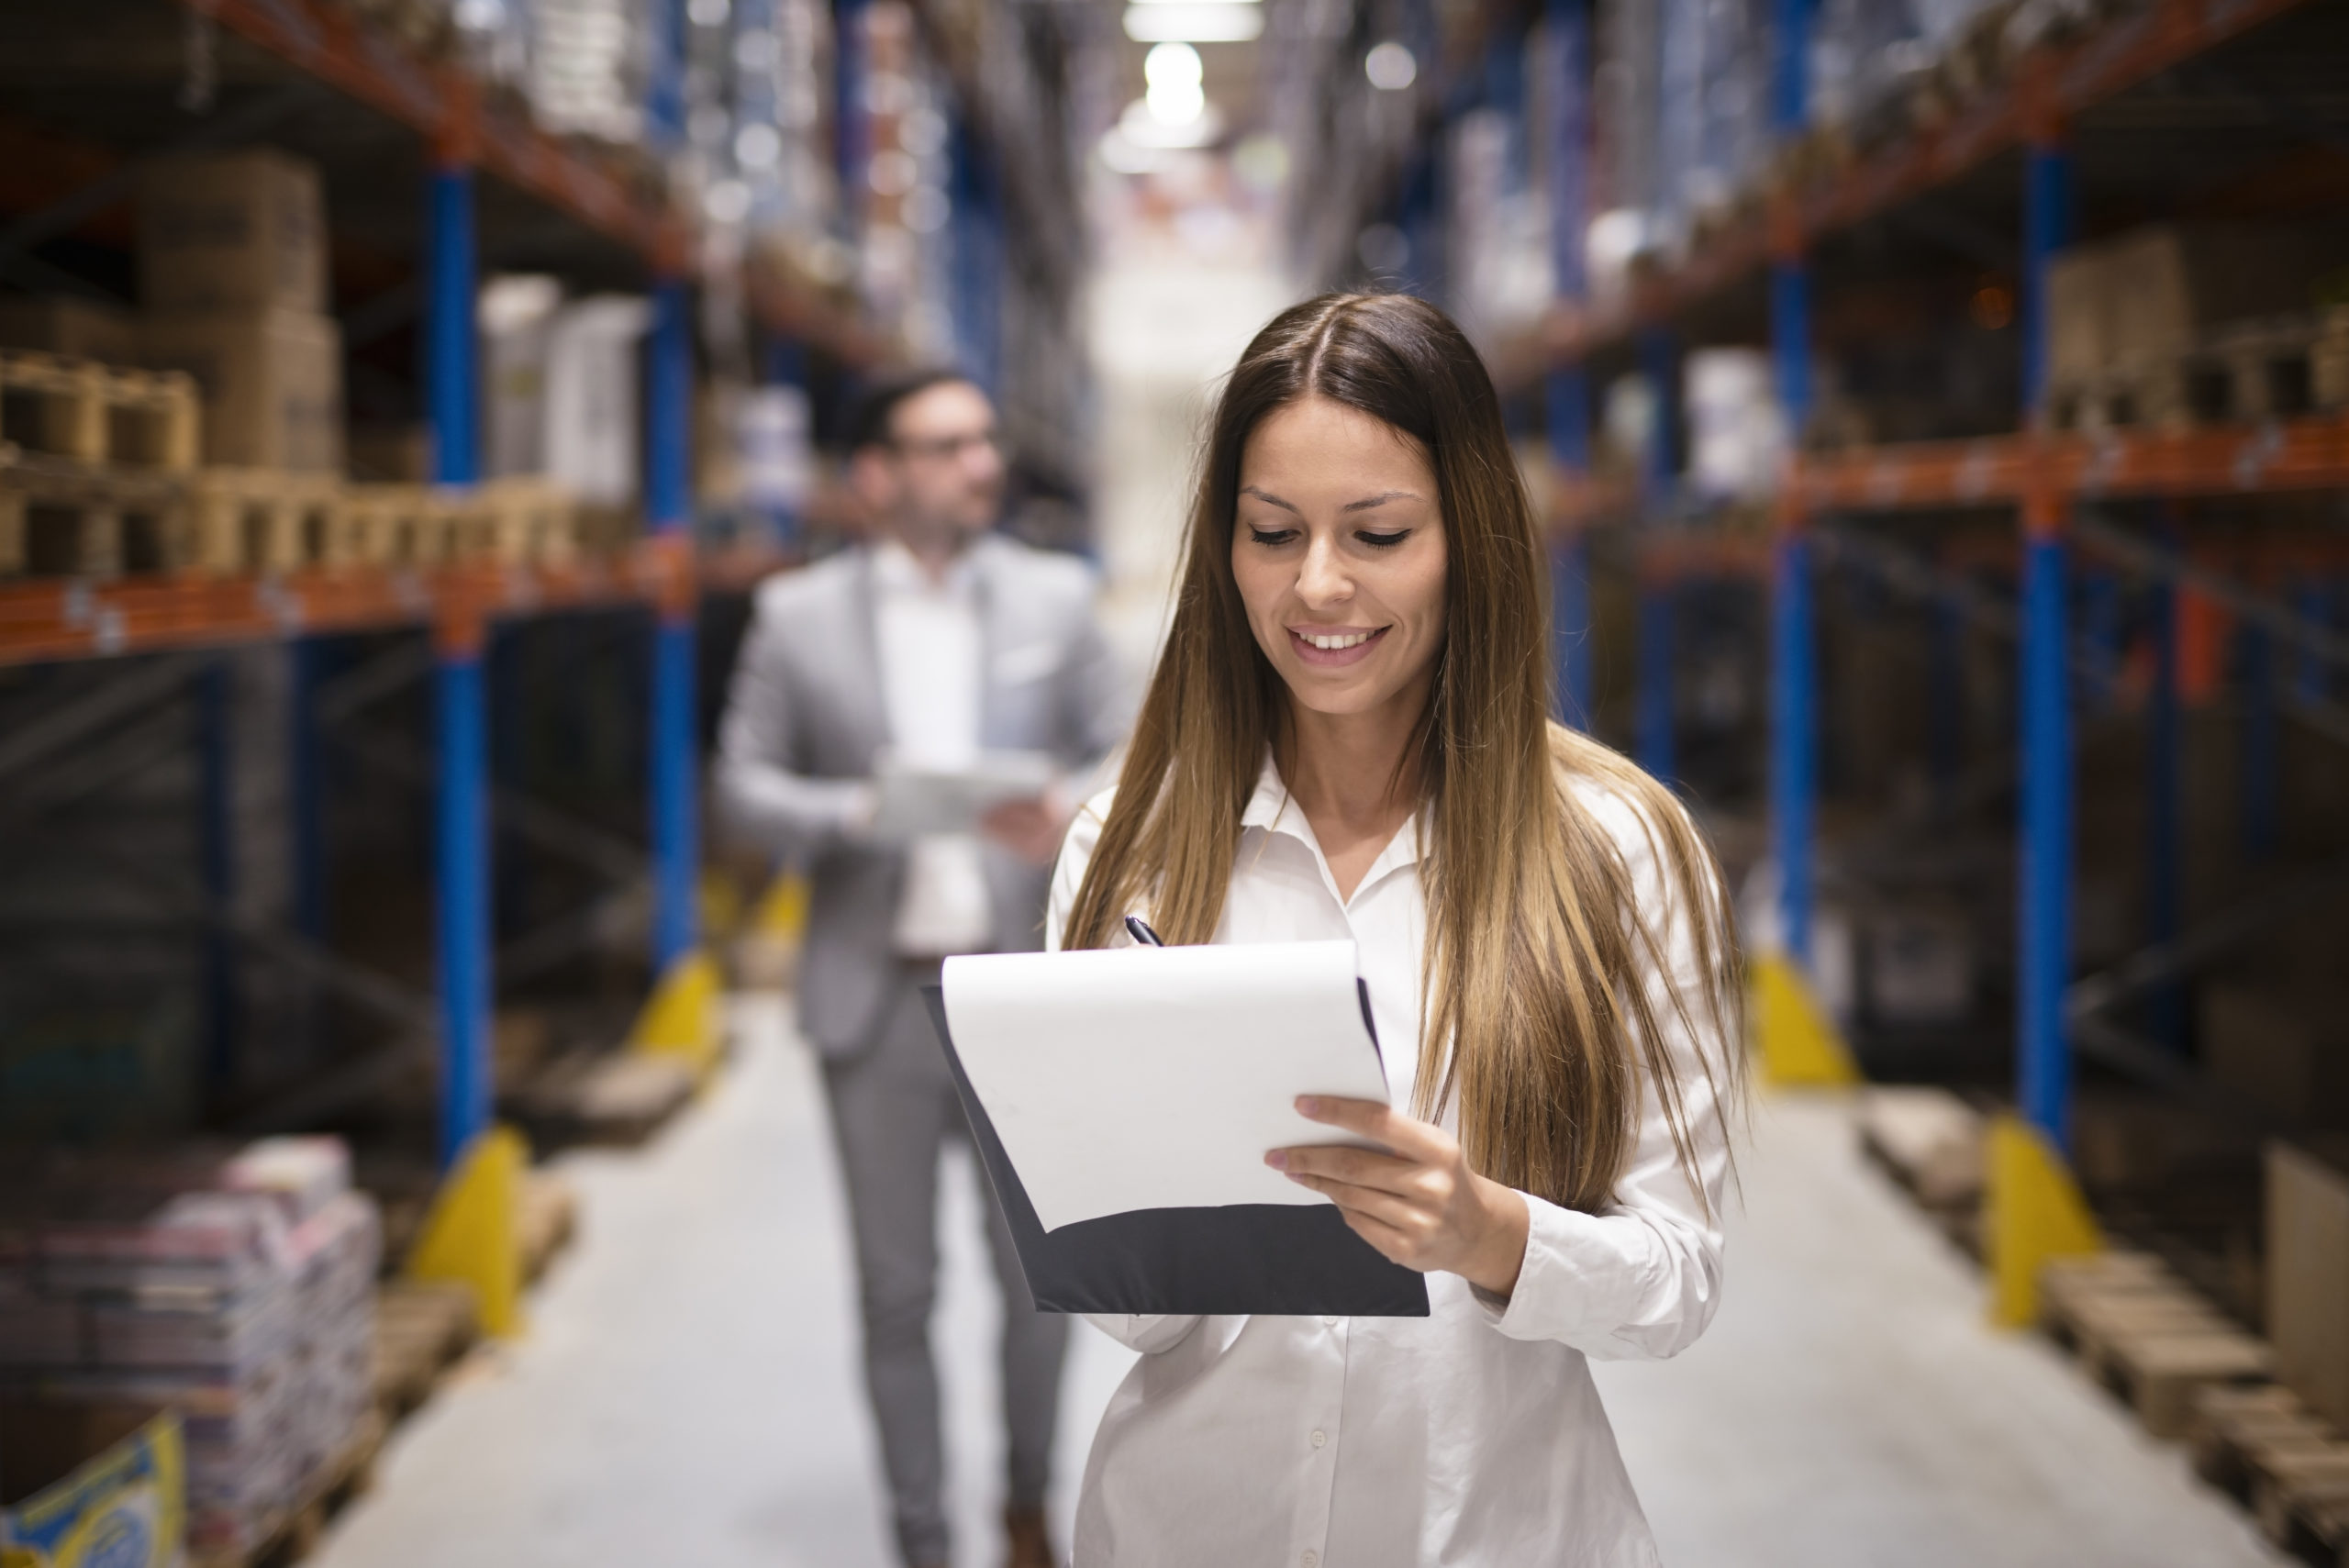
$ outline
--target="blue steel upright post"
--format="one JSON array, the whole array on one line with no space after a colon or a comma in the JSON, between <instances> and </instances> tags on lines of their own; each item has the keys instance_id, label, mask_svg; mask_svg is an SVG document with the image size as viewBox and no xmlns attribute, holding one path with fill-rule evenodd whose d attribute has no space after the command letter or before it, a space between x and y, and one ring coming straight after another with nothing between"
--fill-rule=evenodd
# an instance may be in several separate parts
<instances>
[{"instance_id":1,"label":"blue steel upright post","mask_svg":"<svg viewBox=\"0 0 2349 1568\"><path fill-rule=\"evenodd\" d=\"M1788 451L1772 564L1771 817L1774 856L1780 873L1780 920L1784 951L1807 971L1810 959L1815 886L1814 834L1818 736L1811 579L1805 512L1799 491L1799 453L1812 395L1808 268L1789 214L1774 217L1778 232L1770 282L1772 350L1776 394L1787 430ZM1774 127L1783 139L1800 134L1808 119L1808 53L1810 0L1778 0L1773 102Z\"/></svg>"},{"instance_id":2,"label":"blue steel upright post","mask_svg":"<svg viewBox=\"0 0 2349 1568\"><path fill-rule=\"evenodd\" d=\"M690 290L683 281L668 277L656 285L647 400L647 501L650 526L662 545L663 579L656 607L650 721L651 822L654 886L652 954L658 975L697 948L698 787L696 760L696 594L693 575L692 505L689 460L692 367Z\"/></svg>"},{"instance_id":3,"label":"blue steel upright post","mask_svg":"<svg viewBox=\"0 0 2349 1568\"><path fill-rule=\"evenodd\" d=\"M442 1027L440 1154L444 1170L454 1165L489 1124L494 1099L489 1047L492 994L485 732L482 684L484 621L458 580L440 604L436 628L438 761L436 840L438 946ZM472 169L455 159L444 159L431 176L427 289L427 389L435 482L443 487L469 487L478 480L478 408L475 326L476 264Z\"/></svg>"},{"instance_id":4,"label":"blue steel upright post","mask_svg":"<svg viewBox=\"0 0 2349 1568\"><path fill-rule=\"evenodd\" d=\"M1551 371L1545 384L1544 412L1551 454L1561 488L1566 491L1565 518L1553 520L1551 553L1553 675L1562 719L1575 728L1589 728L1595 697L1591 652L1587 541L1584 532L1591 468L1589 394L1586 372L1579 360ZM1577 318L1588 301L1586 240L1587 227L1590 72L1590 0L1549 0L1544 11L1551 111L1546 144L1554 298L1561 311Z\"/></svg>"},{"instance_id":5,"label":"blue steel upright post","mask_svg":"<svg viewBox=\"0 0 2349 1568\"><path fill-rule=\"evenodd\" d=\"M2034 461L2024 512L2023 617L2020 675L2021 790L2018 974L2018 1096L2024 1115L2058 1148L2067 1149L2072 1070L2064 999L2070 979L2073 807L2071 693L2064 501L2043 461ZM2054 136L2036 134L2027 158L2025 215L2025 390L2034 445L2046 429L2048 319L2047 284L2052 257L2068 238L2071 202L2069 160Z\"/></svg>"}]
</instances>

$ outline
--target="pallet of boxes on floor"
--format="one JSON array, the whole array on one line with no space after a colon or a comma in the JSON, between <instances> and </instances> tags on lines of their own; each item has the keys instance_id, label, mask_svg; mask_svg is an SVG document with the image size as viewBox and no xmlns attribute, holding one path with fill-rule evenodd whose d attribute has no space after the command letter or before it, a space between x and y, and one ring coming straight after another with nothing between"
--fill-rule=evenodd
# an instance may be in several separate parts
<instances>
[{"instance_id":1,"label":"pallet of boxes on floor","mask_svg":"<svg viewBox=\"0 0 2349 1568\"><path fill-rule=\"evenodd\" d=\"M363 1480L381 1434L373 1383L374 1285L382 1245L375 1205L351 1186L349 1156L337 1140L266 1140L223 1160L174 1155L61 1158L9 1182L0 1213L0 1427L45 1440L50 1455L40 1468L84 1477L136 1471L150 1498L142 1514L152 1535L183 1531L194 1564L240 1564L315 1529L325 1509ZM27 1540L44 1525L53 1530L59 1499L14 1500L7 1529ZM94 1494L119 1507L118 1489Z\"/></svg>"}]
</instances>

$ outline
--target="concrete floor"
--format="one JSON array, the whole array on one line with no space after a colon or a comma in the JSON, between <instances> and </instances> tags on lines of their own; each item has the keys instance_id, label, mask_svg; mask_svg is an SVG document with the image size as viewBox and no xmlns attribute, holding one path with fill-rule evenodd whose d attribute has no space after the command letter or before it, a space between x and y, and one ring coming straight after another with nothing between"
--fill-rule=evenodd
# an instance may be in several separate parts
<instances>
[{"instance_id":1,"label":"concrete floor","mask_svg":"<svg viewBox=\"0 0 2349 1568\"><path fill-rule=\"evenodd\" d=\"M373 1491L344 1514L317 1561L320 1568L629 1568L652 1562L703 1568L883 1568L888 1561L873 1437L858 1390L849 1255L813 1066L773 1008L752 1006L740 1064L718 1091L643 1151L574 1155L562 1162L584 1200L582 1238L537 1294L529 1337L473 1364L394 1437ZM2221 1565L2272 1563L2240 1514L2190 1480L2177 1451L2147 1441L2125 1414L2038 1340L1985 1330L1975 1274L1854 1154L1842 1113L1831 1103L1776 1100L1758 1110L1723 1311L1706 1340L1676 1362L1602 1366L1599 1381L1667 1562L1676 1568L1867 1565ZM950 1170L944 1243L949 1262L941 1324L961 1568L996 1568L991 1299L968 1168ZM1090 1431L1130 1357L1081 1327L1069 1366L1057 1507L1064 1527Z\"/></svg>"}]
</instances>

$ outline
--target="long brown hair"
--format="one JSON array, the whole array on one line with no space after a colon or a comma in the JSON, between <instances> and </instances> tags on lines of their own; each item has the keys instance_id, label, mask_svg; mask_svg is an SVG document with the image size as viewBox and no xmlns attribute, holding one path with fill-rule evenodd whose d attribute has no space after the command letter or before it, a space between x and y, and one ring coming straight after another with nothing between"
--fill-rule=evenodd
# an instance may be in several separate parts
<instances>
[{"instance_id":1,"label":"long brown hair","mask_svg":"<svg viewBox=\"0 0 2349 1568\"><path fill-rule=\"evenodd\" d=\"M1487 372L1469 341L1442 312L1408 295L1331 295L1286 309L1256 335L1229 379L1211 420L1173 621L1127 754L1112 807L1066 923L1069 948L1105 945L1126 912L1144 906L1169 943L1209 941L1221 914L1248 800L1287 718L1286 689L1252 637L1230 565L1243 448L1263 418L1298 399L1319 395L1368 414L1418 442L1434 472L1447 550L1445 639L1414 746L1428 915L1417 1114L1434 1118L1455 1095L1466 1158L1486 1177L1584 1211L1606 1204L1636 1140L1642 1064L1658 1095L1693 1190L1706 1201L1661 1016L1727 1043L1718 1071L1734 1079L1742 1054L1738 962L1712 853L1673 795L1615 751L1551 721L1545 557ZM1659 885L1641 890L1616 839L1575 794L1581 779L1629 804L1652 846ZM1667 954L1686 940L1696 972L1672 974Z\"/></svg>"}]
</instances>

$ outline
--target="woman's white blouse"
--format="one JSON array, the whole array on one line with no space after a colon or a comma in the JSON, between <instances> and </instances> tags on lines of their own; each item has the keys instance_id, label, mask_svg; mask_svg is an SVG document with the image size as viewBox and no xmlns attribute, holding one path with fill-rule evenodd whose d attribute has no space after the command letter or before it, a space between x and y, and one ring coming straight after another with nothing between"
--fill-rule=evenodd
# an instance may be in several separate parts
<instances>
[{"instance_id":1,"label":"woman's white blouse","mask_svg":"<svg viewBox=\"0 0 2349 1568\"><path fill-rule=\"evenodd\" d=\"M1585 1359L1661 1358L1686 1349L1703 1331L1720 1299L1722 1235L1686 1178L1651 1084L1634 1154L1607 1208L1585 1215L1529 1196L1531 1234L1518 1284L1505 1304L1448 1273L1427 1276L1432 1315L1425 1318L1094 1315L1096 1325L1143 1355L1112 1398L1089 1453L1073 1545L1075 1568L1200 1568L1227 1564L1324 1568L1411 1568L1422 1564L1654 1564L1655 1551ZM1416 1067L1424 905L1414 823L1381 853L1349 900L1341 900L1310 828L1268 762L1248 809L1217 942L1354 940L1372 999L1394 1102L1409 1105ZM1698 986L1687 913L1674 904L1638 810L1615 792L1592 783L1575 787L1622 850L1643 912L1664 936L1670 974L1648 977L1676 1069L1710 1214L1719 1216L1729 1152L1700 1052L1724 1072L1726 1041L1690 1039L1674 1026L1665 988ZM1106 791L1078 813L1056 867L1046 934L1054 949L1109 807Z\"/></svg>"}]
</instances>

